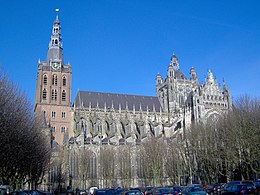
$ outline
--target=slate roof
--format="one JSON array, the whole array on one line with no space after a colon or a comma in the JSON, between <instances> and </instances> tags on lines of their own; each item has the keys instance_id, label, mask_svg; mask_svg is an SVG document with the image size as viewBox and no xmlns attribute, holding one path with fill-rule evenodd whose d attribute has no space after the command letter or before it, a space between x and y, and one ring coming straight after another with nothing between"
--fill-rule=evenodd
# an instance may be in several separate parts
<instances>
[{"instance_id":1,"label":"slate roof","mask_svg":"<svg viewBox=\"0 0 260 195\"><path fill-rule=\"evenodd\" d=\"M180 79L187 80L186 76L181 72L179 70L175 70L174 74L177 79Z\"/></svg>"},{"instance_id":2,"label":"slate roof","mask_svg":"<svg viewBox=\"0 0 260 195\"><path fill-rule=\"evenodd\" d=\"M80 91L78 91L77 95L74 102L74 106L78 108L83 107L88 109L91 104L91 108L97 108L104 109L106 105L106 109L112 108L112 103L115 110L119 110L119 105L121 106L121 110L126 110L127 106L129 111L133 111L134 106L136 111L139 111L141 106L142 111L147 111L147 106L150 112L154 111L159 112L160 112L161 105L157 97L153 96L130 95L124 94L106 93L102 92Z\"/></svg>"}]
</instances>

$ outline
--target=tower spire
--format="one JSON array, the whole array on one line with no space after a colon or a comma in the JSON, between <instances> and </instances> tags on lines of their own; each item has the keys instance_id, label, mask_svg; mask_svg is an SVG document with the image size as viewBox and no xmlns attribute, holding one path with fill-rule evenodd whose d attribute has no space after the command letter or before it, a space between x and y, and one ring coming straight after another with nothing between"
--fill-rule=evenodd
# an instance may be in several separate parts
<instances>
[{"instance_id":1,"label":"tower spire","mask_svg":"<svg viewBox=\"0 0 260 195\"><path fill-rule=\"evenodd\" d=\"M59 9L55 9L56 13L56 17L54 21L52 29L52 33L50 39L47 56L46 63L47 61L47 64L51 65L52 62L57 62L63 65L63 58L62 49L63 51L62 45L61 28L59 19L58 15L59 13Z\"/></svg>"}]
</instances>

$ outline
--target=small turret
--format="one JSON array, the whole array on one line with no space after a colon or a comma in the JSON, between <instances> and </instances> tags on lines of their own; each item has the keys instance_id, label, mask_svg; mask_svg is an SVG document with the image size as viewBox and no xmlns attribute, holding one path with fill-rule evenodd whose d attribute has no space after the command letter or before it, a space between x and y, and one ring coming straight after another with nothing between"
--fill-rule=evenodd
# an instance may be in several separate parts
<instances>
[{"instance_id":1,"label":"small turret","mask_svg":"<svg viewBox=\"0 0 260 195\"><path fill-rule=\"evenodd\" d=\"M156 85L160 85L162 82L162 77L160 73L158 73L156 77Z\"/></svg>"},{"instance_id":2,"label":"small turret","mask_svg":"<svg viewBox=\"0 0 260 195\"><path fill-rule=\"evenodd\" d=\"M230 91L225 82L223 78L223 93L224 99L227 99L228 103L228 108L231 109L232 109L232 100L231 96Z\"/></svg>"},{"instance_id":3,"label":"small turret","mask_svg":"<svg viewBox=\"0 0 260 195\"><path fill-rule=\"evenodd\" d=\"M207 83L211 85L212 85L216 82L214 82L213 72L212 74L211 70L208 71Z\"/></svg>"},{"instance_id":4,"label":"small turret","mask_svg":"<svg viewBox=\"0 0 260 195\"><path fill-rule=\"evenodd\" d=\"M168 66L167 75L168 77L173 78L174 76L174 68L172 64L172 63Z\"/></svg>"},{"instance_id":5,"label":"small turret","mask_svg":"<svg viewBox=\"0 0 260 195\"><path fill-rule=\"evenodd\" d=\"M171 64L175 70L179 70L179 65L177 56L173 53L173 55L171 57Z\"/></svg>"},{"instance_id":6,"label":"small turret","mask_svg":"<svg viewBox=\"0 0 260 195\"><path fill-rule=\"evenodd\" d=\"M194 67L193 66L190 70L190 80L195 81L199 80L198 79L196 71Z\"/></svg>"}]
</instances>

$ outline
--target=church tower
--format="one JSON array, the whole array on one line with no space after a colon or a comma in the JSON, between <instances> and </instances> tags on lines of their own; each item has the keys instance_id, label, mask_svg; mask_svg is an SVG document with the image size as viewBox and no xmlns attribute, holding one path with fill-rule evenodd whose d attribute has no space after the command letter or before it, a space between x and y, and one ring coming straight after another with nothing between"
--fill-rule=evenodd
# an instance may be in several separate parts
<instances>
[{"instance_id":1,"label":"church tower","mask_svg":"<svg viewBox=\"0 0 260 195\"><path fill-rule=\"evenodd\" d=\"M37 75L36 90L34 108L34 112L36 117L40 114L45 116L46 123L51 127L53 138L59 145L63 145L63 139L65 134L70 135L72 134L72 130L70 125L71 117L70 111L71 99L71 82L72 70L70 64L64 64L63 56L62 51L63 50L62 46L61 29L60 22L58 16L58 10L57 13L56 18L54 21L46 59L46 61L40 61L39 59L38 66Z\"/></svg>"}]
</instances>

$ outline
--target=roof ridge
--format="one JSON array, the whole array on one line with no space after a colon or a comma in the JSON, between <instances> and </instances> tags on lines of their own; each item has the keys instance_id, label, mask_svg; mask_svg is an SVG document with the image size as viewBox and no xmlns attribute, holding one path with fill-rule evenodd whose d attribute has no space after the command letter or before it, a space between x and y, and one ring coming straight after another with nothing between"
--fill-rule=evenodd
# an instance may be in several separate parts
<instances>
[{"instance_id":1,"label":"roof ridge","mask_svg":"<svg viewBox=\"0 0 260 195\"><path fill-rule=\"evenodd\" d=\"M121 93L107 92L93 91L82 90L79 90L78 93L90 93L103 94L107 94L116 95L114 96L118 95L129 96L141 97L154 98L158 98L155 96L142 95L130 94Z\"/></svg>"}]
</instances>

